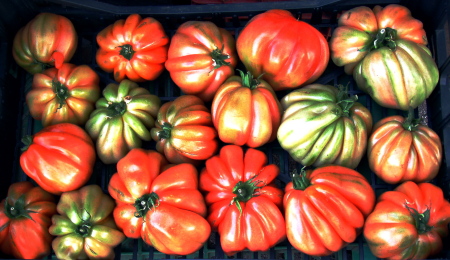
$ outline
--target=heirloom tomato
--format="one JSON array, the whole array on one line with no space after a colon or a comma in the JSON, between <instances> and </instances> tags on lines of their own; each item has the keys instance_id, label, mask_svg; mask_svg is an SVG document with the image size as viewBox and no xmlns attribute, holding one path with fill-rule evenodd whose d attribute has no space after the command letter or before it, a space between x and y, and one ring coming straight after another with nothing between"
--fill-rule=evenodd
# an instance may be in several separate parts
<instances>
[{"instance_id":1,"label":"heirloom tomato","mask_svg":"<svg viewBox=\"0 0 450 260\"><path fill-rule=\"evenodd\" d=\"M142 238L144 242L153 247L160 252L167 254L185 255L193 253L201 248L210 236L211 228L205 218L207 210L203 196L198 189L198 171L192 164L184 163L176 165L169 165L164 156L156 151L135 148L117 163L117 172L111 177L108 188L109 193L116 201L116 206L113 215L116 223L126 236L135 239Z\"/></svg>"},{"instance_id":2,"label":"heirloom tomato","mask_svg":"<svg viewBox=\"0 0 450 260\"><path fill-rule=\"evenodd\" d=\"M275 93L271 86L265 81L261 79L254 79L250 72L246 74L240 71L241 76L231 76L223 83L216 93L212 103L211 112L215 128L217 129L219 137L223 142L238 145L246 145L250 147L258 147L263 145L276 139L276 134L281 120L282 110L281 106Z\"/></svg>"},{"instance_id":3,"label":"heirloom tomato","mask_svg":"<svg viewBox=\"0 0 450 260\"><path fill-rule=\"evenodd\" d=\"M237 38L236 45L238 56L245 66L247 70L256 76L262 75L262 79L268 82L273 88L276 91L296 88L302 85L311 83L317 79L324 71L328 65L329 55L329 50L328 43L324 36L315 28L309 24L298 19L292 15L289 11L274 9L256 15L250 20L239 34Z\"/></svg>"},{"instance_id":4,"label":"heirloom tomato","mask_svg":"<svg viewBox=\"0 0 450 260\"><path fill-rule=\"evenodd\" d=\"M285 239L286 235L285 228L285 222L282 211L282 205L283 191L277 187L274 181L279 173L279 168L274 164L267 165L268 159L263 152L249 147L245 152L242 147L235 145L226 145L220 150L220 154L208 159L200 175L200 189L205 192L205 199L209 209L207 218L214 230L219 232L221 246L224 252L230 256L247 248L252 251L266 251Z\"/></svg>"},{"instance_id":5,"label":"heirloom tomato","mask_svg":"<svg viewBox=\"0 0 450 260\"><path fill-rule=\"evenodd\" d=\"M359 88L369 94L379 105L390 108L406 110L410 107L416 108L429 96L436 86L439 78L439 72L437 66L432 57L429 49L425 47L427 40L422 22L412 17L410 11L404 6L392 4L385 7L376 6L373 10L364 6L354 8L345 12L340 16L337 27L333 32L330 42L331 58L336 65L345 67L346 73L352 74Z\"/></svg>"},{"instance_id":6,"label":"heirloom tomato","mask_svg":"<svg viewBox=\"0 0 450 260\"><path fill-rule=\"evenodd\" d=\"M136 82L156 79L164 71L164 64L167 59L167 54L169 43L169 37L167 36L161 23L155 19L150 17L142 19L139 14L130 14L126 20L122 19L118 20L99 32L96 39L99 46L96 55L96 61L99 67L108 73L113 72L114 78L118 83L127 78Z\"/></svg>"},{"instance_id":7,"label":"heirloom tomato","mask_svg":"<svg viewBox=\"0 0 450 260\"><path fill-rule=\"evenodd\" d=\"M54 196L39 187L34 187L32 183L24 181L11 184L8 190L7 198L0 202L0 251L19 259L42 259L51 253L51 242L53 238L47 230L51 224L51 218L56 212L56 206Z\"/></svg>"},{"instance_id":8,"label":"heirloom tomato","mask_svg":"<svg viewBox=\"0 0 450 260\"><path fill-rule=\"evenodd\" d=\"M214 23L207 21L189 21L182 24L173 35L168 52L168 58L165 64L166 69L170 72L170 76L174 82L184 93L198 96L205 102L211 101L215 93L220 86L229 76L234 75L234 69L238 61L238 57L235 48L235 40L229 31L218 27Z\"/></svg>"},{"instance_id":9,"label":"heirloom tomato","mask_svg":"<svg viewBox=\"0 0 450 260\"><path fill-rule=\"evenodd\" d=\"M91 113L90 117L85 126L91 137L95 140L97 153L101 161L106 164L116 163L120 159L125 156L127 152L134 148L141 147L142 140L149 141L151 140L150 128L154 127L156 117L162 101L157 96L152 94L146 89L141 87L136 83L126 79L117 84L113 83L108 84L103 91L103 97L96 101L96 109Z\"/></svg>"},{"instance_id":10,"label":"heirloom tomato","mask_svg":"<svg viewBox=\"0 0 450 260\"><path fill-rule=\"evenodd\" d=\"M105 194L98 185L88 185L77 190L63 193L57 205L57 214L52 217L52 224L49 229L49 232L56 237L51 244L57 259L114 259L114 248L122 242L125 238L124 234L118 230L114 221L112 213L115 206L114 202L109 195Z\"/></svg>"},{"instance_id":11,"label":"heirloom tomato","mask_svg":"<svg viewBox=\"0 0 450 260\"><path fill-rule=\"evenodd\" d=\"M425 125L421 124L419 119L414 119L414 115L412 110L410 110L407 118L397 115L387 117L381 120L374 125L374 130L368 141L367 153L370 169L380 178L387 183L394 184L407 181L422 182L430 181L436 176L439 170L443 154L442 145L439 136L432 129Z\"/></svg>"},{"instance_id":12,"label":"heirloom tomato","mask_svg":"<svg viewBox=\"0 0 450 260\"><path fill-rule=\"evenodd\" d=\"M51 65L58 68L65 62L69 62L76 50L78 42L78 37L74 27L70 20L63 16L51 13L40 13L17 32L14 39L12 53L14 58L18 65L25 69L29 73L33 74L41 72Z\"/></svg>"},{"instance_id":13,"label":"heirloom tomato","mask_svg":"<svg viewBox=\"0 0 450 260\"><path fill-rule=\"evenodd\" d=\"M79 125L84 125L88 119L90 114L94 109L94 105L100 95L99 78L97 74L88 65L82 65L78 66L68 63L64 63L59 69L53 68L48 69L40 73L36 73L33 78L32 89L26 94L26 101L32 117L37 120L41 120L44 127L50 125L61 123L71 123Z\"/></svg>"},{"instance_id":14,"label":"heirloom tomato","mask_svg":"<svg viewBox=\"0 0 450 260\"><path fill-rule=\"evenodd\" d=\"M367 216L371 213L375 203L375 192L363 175L354 170L342 166L331 165L311 170L303 170L300 174L294 173L291 182L286 185L285 189L284 202L287 238L293 247L306 254L313 256L326 256L338 251L350 243L354 242L362 230Z\"/></svg>"},{"instance_id":15,"label":"heirloom tomato","mask_svg":"<svg viewBox=\"0 0 450 260\"><path fill-rule=\"evenodd\" d=\"M446 201L440 188L430 183L423 183L417 184L411 181L406 181L392 191L388 191L384 193L379 197L374 210L367 218L364 228L364 236L371 251L377 258L398 259L424 259L437 254L441 251L443 246L442 239L448 235L448 226L450 222L450 203ZM444 247L448 250L448 244Z\"/></svg>"},{"instance_id":16,"label":"heirloom tomato","mask_svg":"<svg viewBox=\"0 0 450 260\"><path fill-rule=\"evenodd\" d=\"M70 191L77 189L84 185L91 177L96 157L95 148L91 139L84 129L76 125L68 123L59 123L61 124L52 125L44 128L32 136L26 136L21 140L26 144L20 157L20 164L23 171L41 187L48 192L58 195L63 192Z\"/></svg>"},{"instance_id":17,"label":"heirloom tomato","mask_svg":"<svg viewBox=\"0 0 450 260\"><path fill-rule=\"evenodd\" d=\"M183 95L172 101L168 102L161 106L155 123L155 127L151 129L151 134L154 141L156 141L156 150L164 155L169 162L177 164L180 163L189 163L196 164L201 160L205 160L211 157L217 152L219 144L217 133L212 121L211 113L204 103L199 97L192 95Z\"/></svg>"},{"instance_id":18,"label":"heirloom tomato","mask_svg":"<svg viewBox=\"0 0 450 260\"><path fill-rule=\"evenodd\" d=\"M324 166L328 164L335 164L354 169L359 163L366 151L367 140L372 128L372 116L369 110L357 101L357 96L349 96L347 92L343 87L338 88L328 85L313 84L294 90L280 100L284 110L281 124L278 130L278 140L282 148L289 152L293 159L305 166Z\"/></svg>"}]
</instances>

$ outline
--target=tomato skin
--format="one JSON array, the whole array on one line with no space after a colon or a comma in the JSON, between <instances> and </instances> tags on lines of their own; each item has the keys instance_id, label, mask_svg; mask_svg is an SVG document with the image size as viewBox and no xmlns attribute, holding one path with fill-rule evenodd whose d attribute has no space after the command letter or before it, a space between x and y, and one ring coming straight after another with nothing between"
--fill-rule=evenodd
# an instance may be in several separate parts
<instances>
[{"instance_id":1,"label":"tomato skin","mask_svg":"<svg viewBox=\"0 0 450 260\"><path fill-rule=\"evenodd\" d=\"M43 71L46 66L54 66L58 68L65 62L69 62L75 52L78 42L78 37L74 27L71 21L65 17L60 15L49 13L40 13L17 32L14 39L12 52L16 63L31 74L39 73Z\"/></svg>"},{"instance_id":2,"label":"tomato skin","mask_svg":"<svg viewBox=\"0 0 450 260\"><path fill-rule=\"evenodd\" d=\"M8 190L7 198L3 199L0 203L0 251L19 259L41 259L47 256L51 253L51 242L53 238L48 229L51 224L51 218L56 212L56 205L54 196L39 187L34 187L31 182L24 181L11 184ZM12 205L15 209L15 213L9 210Z\"/></svg>"},{"instance_id":3,"label":"tomato skin","mask_svg":"<svg viewBox=\"0 0 450 260\"><path fill-rule=\"evenodd\" d=\"M378 122L374 125L374 130L368 141L367 154L370 168L379 178L388 183L395 184L407 181L413 181L418 183L432 180L438 173L441 164L443 152L442 144L438 135L430 128L415 121L412 117L412 110L407 118L398 115L386 117Z\"/></svg>"},{"instance_id":4,"label":"tomato skin","mask_svg":"<svg viewBox=\"0 0 450 260\"><path fill-rule=\"evenodd\" d=\"M200 189L205 192L205 198L208 209L208 220L214 230L219 231L221 247L228 257L247 248L252 251L266 251L285 239L285 222L281 209L282 205L283 191L277 187L273 182L279 173L279 169L275 164L267 165L267 157L263 152L249 147L245 152L242 147L235 145L226 145L220 150L220 154L208 159L200 175Z\"/></svg>"},{"instance_id":5,"label":"tomato skin","mask_svg":"<svg viewBox=\"0 0 450 260\"><path fill-rule=\"evenodd\" d=\"M184 163L189 163L197 165L200 161L208 159L217 152L219 144L217 136L217 132L213 124L211 114L209 110L201 99L193 95L183 95L173 100L162 105L159 111L155 125L151 130L152 139L156 142L156 151L163 153L168 161L175 164Z\"/></svg>"},{"instance_id":6,"label":"tomato skin","mask_svg":"<svg viewBox=\"0 0 450 260\"><path fill-rule=\"evenodd\" d=\"M324 166L330 164L335 164L355 169L366 152L367 141L372 129L372 116L368 108L359 103L356 96L348 96L344 89L339 90L331 85L311 84L290 92L280 100L284 110L282 120L277 133L277 137L281 147L287 151L293 159L305 166Z\"/></svg>"},{"instance_id":7,"label":"tomato skin","mask_svg":"<svg viewBox=\"0 0 450 260\"><path fill-rule=\"evenodd\" d=\"M289 11L274 9L254 16L239 34L236 41L236 46L239 57L247 69L256 77L260 76L272 86L275 91L297 88L297 87L314 82L324 71L328 65L329 55L329 50L328 43L324 36L316 29L307 23L296 19Z\"/></svg>"},{"instance_id":8,"label":"tomato skin","mask_svg":"<svg viewBox=\"0 0 450 260\"><path fill-rule=\"evenodd\" d=\"M139 14L130 14L126 20L122 19L119 20L100 31L96 37L99 48L96 54L96 61L100 68L109 73L113 72L115 81L120 82L126 78L132 81L139 82L156 79L164 70L164 63L167 59L167 52L169 44L169 38L165 32L160 22L153 18L149 17L142 19Z\"/></svg>"},{"instance_id":9,"label":"tomato skin","mask_svg":"<svg viewBox=\"0 0 450 260\"><path fill-rule=\"evenodd\" d=\"M440 188L430 183L421 183L417 184L411 181L407 181L398 186L392 191L388 191L384 193L379 197L374 210L368 217L364 229L364 236L370 249L375 256L379 258L396 259L424 259L439 253L443 247L442 238L448 235L448 225L450 222L450 203L446 201Z\"/></svg>"},{"instance_id":10,"label":"tomato skin","mask_svg":"<svg viewBox=\"0 0 450 260\"><path fill-rule=\"evenodd\" d=\"M207 21L188 21L179 26L172 38L168 52L168 57L165 66L174 82L184 93L200 97L203 101L208 102L212 100L216 91L225 80L234 74L234 69L237 65L238 59L235 46L235 40L229 31L218 27L214 23Z\"/></svg>"},{"instance_id":11,"label":"tomato skin","mask_svg":"<svg viewBox=\"0 0 450 260\"><path fill-rule=\"evenodd\" d=\"M261 146L276 139L276 135L281 119L282 110L281 105L273 89L266 81L259 79L253 79L250 73L245 74L241 71L241 76L231 76L223 83L216 93L213 100L211 109L214 125L218 132L219 137L222 142L238 145L246 145L253 148Z\"/></svg>"},{"instance_id":12,"label":"tomato skin","mask_svg":"<svg viewBox=\"0 0 450 260\"><path fill-rule=\"evenodd\" d=\"M160 252L168 254L187 255L199 250L209 238L211 231L211 227L204 217L206 216L206 206L203 196L198 189L198 172L192 164L184 163L176 165L169 164L162 154L152 150L145 150L136 147L117 163L117 172L111 177L108 188L109 193L116 201L116 206L114 210L114 220L127 237L134 238L141 238L148 244ZM142 207L142 201L146 206Z\"/></svg>"},{"instance_id":13,"label":"tomato skin","mask_svg":"<svg viewBox=\"0 0 450 260\"><path fill-rule=\"evenodd\" d=\"M96 104L96 108L90 115L90 117L86 123L85 128L96 144L96 151L101 161L106 164L110 164L115 163L126 155L131 149L141 147L142 145L142 140L151 141L151 136L150 129L154 126L156 117L161 104L161 100L158 96L151 94L148 90L129 80L125 79L118 84L112 83L108 84L103 90L103 97L97 100Z\"/></svg>"},{"instance_id":14,"label":"tomato skin","mask_svg":"<svg viewBox=\"0 0 450 260\"><path fill-rule=\"evenodd\" d=\"M43 127L60 123L71 123L79 125L84 125L88 119L90 114L94 109L94 105L100 95L99 78L95 71L86 65L77 66L69 63L63 63L59 69L53 68L48 69L40 73L36 73L33 78L32 89L26 94L26 101L32 117L37 120L42 120Z\"/></svg>"},{"instance_id":15,"label":"tomato skin","mask_svg":"<svg viewBox=\"0 0 450 260\"><path fill-rule=\"evenodd\" d=\"M125 238L122 232L118 231L112 215L115 204L109 195L105 194L98 185L88 185L76 190L63 193L57 205L57 214L52 217L52 224L49 228L49 232L53 235L56 236L52 243L52 247L58 259L114 259L114 248L122 242Z\"/></svg>"},{"instance_id":16,"label":"tomato skin","mask_svg":"<svg viewBox=\"0 0 450 260\"><path fill-rule=\"evenodd\" d=\"M353 242L362 231L367 216L371 213L375 203L375 193L369 182L359 173L354 170L345 167L333 165L305 171L302 176L296 175L293 181L286 185L283 201L285 212L287 238L293 247L306 254L313 256L326 256L338 251L348 244Z\"/></svg>"},{"instance_id":17,"label":"tomato skin","mask_svg":"<svg viewBox=\"0 0 450 260\"><path fill-rule=\"evenodd\" d=\"M68 123L62 123L46 127L32 136L25 139L27 146L26 150L20 155L20 164L23 171L41 187L48 192L59 195L63 192L75 190L81 187L90 179L93 169L96 157L95 148L91 139L84 129L76 125Z\"/></svg>"}]
</instances>

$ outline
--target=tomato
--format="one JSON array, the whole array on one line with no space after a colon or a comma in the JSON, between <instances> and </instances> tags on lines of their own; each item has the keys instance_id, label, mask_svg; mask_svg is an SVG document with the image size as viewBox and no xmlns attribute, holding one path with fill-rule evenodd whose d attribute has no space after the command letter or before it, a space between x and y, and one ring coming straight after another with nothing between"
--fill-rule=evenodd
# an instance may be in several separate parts
<instances>
[{"instance_id":1,"label":"tomato","mask_svg":"<svg viewBox=\"0 0 450 260\"><path fill-rule=\"evenodd\" d=\"M53 68L48 69L40 73L36 73L33 78L32 89L26 94L26 101L32 117L37 120L42 120L43 127L60 123L71 123L79 125L84 125L88 119L90 114L94 109L94 105L100 95L99 78L95 71L86 65L77 66L69 63L64 63L59 69Z\"/></svg>"},{"instance_id":2,"label":"tomato","mask_svg":"<svg viewBox=\"0 0 450 260\"><path fill-rule=\"evenodd\" d=\"M218 132L219 137L223 142L238 145L246 145L250 147L258 147L275 140L277 131L281 120L282 108L274 91L270 85L265 81L261 79L254 79L250 72L244 73L240 71L241 76L231 76L220 87L214 97L211 109L214 125Z\"/></svg>"},{"instance_id":3,"label":"tomato","mask_svg":"<svg viewBox=\"0 0 450 260\"><path fill-rule=\"evenodd\" d=\"M443 249L442 238L448 235L448 226L450 222L450 203L444 199L442 190L438 187L430 183L423 183L417 184L411 181L407 181L396 188L392 191L387 191L380 196L373 212L368 217L364 229L364 236L371 251L377 258L400 259L424 259L437 254ZM448 244L444 247L448 248Z\"/></svg>"},{"instance_id":4,"label":"tomato","mask_svg":"<svg viewBox=\"0 0 450 260\"><path fill-rule=\"evenodd\" d=\"M328 65L329 55L329 50L328 43L324 36L315 28L309 24L299 20L288 11L274 9L256 15L250 20L239 34L237 38L236 45L238 55L248 71L258 77L260 76L272 86L275 91L296 88L300 86L314 82L324 71Z\"/></svg>"},{"instance_id":5,"label":"tomato","mask_svg":"<svg viewBox=\"0 0 450 260\"><path fill-rule=\"evenodd\" d=\"M234 70L238 61L238 57L235 48L235 40L229 31L218 27L214 23L207 21L189 21L182 24L173 35L168 52L168 58L165 64L166 69L170 72L170 75L175 84L186 94L196 95L206 102L211 101L215 93L220 86L226 79L234 74Z\"/></svg>"},{"instance_id":6,"label":"tomato","mask_svg":"<svg viewBox=\"0 0 450 260\"><path fill-rule=\"evenodd\" d=\"M118 83L127 78L136 82L156 79L164 71L164 64L167 59L167 54L169 43L169 38L165 32L161 23L152 17L143 18L138 14L130 14L126 20L122 19L116 21L99 32L96 38L99 46L96 55L96 62L100 68L109 73L113 72L114 78Z\"/></svg>"},{"instance_id":7,"label":"tomato","mask_svg":"<svg viewBox=\"0 0 450 260\"><path fill-rule=\"evenodd\" d=\"M167 254L185 255L193 253L201 248L208 239L211 232L211 227L204 217L206 213L206 206L203 196L198 189L198 172L192 164L184 163L176 165L169 165L164 156L156 151L135 148L117 163L117 172L111 177L108 188L109 193L116 201L116 206L113 213L115 222L128 238L142 238L144 242L153 247L160 252Z\"/></svg>"},{"instance_id":8,"label":"tomato","mask_svg":"<svg viewBox=\"0 0 450 260\"><path fill-rule=\"evenodd\" d=\"M344 66L347 73L352 74L359 88L369 94L379 105L389 108L408 110L410 106L415 108L423 102L429 96L436 86L439 79L439 71L429 49L425 46L427 42L426 34L420 21L413 18L406 7L394 4L382 8L378 5L372 10L367 7L358 7L343 13L339 18L338 27L334 30L330 41L331 57L334 63L339 66Z\"/></svg>"},{"instance_id":9,"label":"tomato","mask_svg":"<svg viewBox=\"0 0 450 260\"><path fill-rule=\"evenodd\" d=\"M76 50L78 42L78 37L74 27L70 20L63 16L51 13L40 13L17 32L14 38L12 53L14 58L18 65L25 69L29 73L33 74L42 72L46 67L51 66L58 68L65 62L69 62Z\"/></svg>"},{"instance_id":10,"label":"tomato","mask_svg":"<svg viewBox=\"0 0 450 260\"><path fill-rule=\"evenodd\" d=\"M49 233L57 237L52 241L52 247L58 259L114 259L114 248L122 242L125 238L122 232L118 231L113 218L112 212L115 205L113 200L106 194L102 190L98 185L88 185L77 190L63 193L57 205L57 214L52 217L52 224L49 228Z\"/></svg>"},{"instance_id":11,"label":"tomato","mask_svg":"<svg viewBox=\"0 0 450 260\"><path fill-rule=\"evenodd\" d=\"M338 251L348 244L353 242L362 231L367 216L371 213L375 203L375 192L365 177L356 171L342 166L332 165L304 171L300 174L293 174L292 182L288 183L285 188L284 203L287 238L293 247L306 254L313 256L326 256Z\"/></svg>"},{"instance_id":12,"label":"tomato","mask_svg":"<svg viewBox=\"0 0 450 260\"><path fill-rule=\"evenodd\" d=\"M103 96L96 103L96 108L90 115L85 127L91 138L95 140L97 153L101 161L106 164L110 164L115 163L123 157L133 148L141 147L142 140L149 141L151 140L150 128L154 127L156 117L162 101L157 96L152 94L146 89L140 86L136 83L126 79L117 84L111 83L106 86L103 91Z\"/></svg>"},{"instance_id":13,"label":"tomato","mask_svg":"<svg viewBox=\"0 0 450 260\"><path fill-rule=\"evenodd\" d=\"M23 171L41 187L48 192L58 195L64 192L71 191L79 188L85 184L91 177L96 157L95 149L92 141L87 133L80 127L76 125L68 123L62 123L46 127L32 136L25 136L22 140L25 144L24 150L20 157L20 164Z\"/></svg>"},{"instance_id":14,"label":"tomato","mask_svg":"<svg viewBox=\"0 0 450 260\"><path fill-rule=\"evenodd\" d=\"M41 259L50 254L51 250L51 242L53 238L47 230L51 224L51 218L56 212L56 205L54 196L39 187L34 187L32 183L24 181L11 184L8 190L7 198L0 202L0 251L19 259Z\"/></svg>"},{"instance_id":15,"label":"tomato","mask_svg":"<svg viewBox=\"0 0 450 260\"><path fill-rule=\"evenodd\" d=\"M398 115L386 117L378 122L374 125L374 130L368 141L367 153L370 169L379 177L384 181L391 184L396 184L400 182L413 181L418 183L432 180L438 173L441 164L443 152L442 148L442 144L438 135L432 129L425 125L421 124L419 119L414 119L413 111L411 109L407 118Z\"/></svg>"},{"instance_id":16,"label":"tomato","mask_svg":"<svg viewBox=\"0 0 450 260\"><path fill-rule=\"evenodd\" d=\"M182 163L187 163L198 164L201 160L205 160L211 157L217 152L219 144L217 137L217 132L213 124L211 114L209 110L201 99L193 95L183 95L172 101L168 102L161 106L155 123L155 127L151 129L151 134L154 141L156 141L156 150L164 154L168 161L175 164Z\"/></svg>"},{"instance_id":17,"label":"tomato","mask_svg":"<svg viewBox=\"0 0 450 260\"><path fill-rule=\"evenodd\" d=\"M281 210L282 204L283 191L277 187L274 181L279 173L279 168L274 164L267 165L268 160L266 155L257 149L249 148L244 152L242 147L235 145L227 145L222 147L219 154L207 160L200 174L200 189L205 192L205 198L208 208L208 215L207 219L215 231L219 232L221 247L228 257L247 248L252 251L266 251L285 239L286 235L284 227L285 221Z\"/></svg>"},{"instance_id":18,"label":"tomato","mask_svg":"<svg viewBox=\"0 0 450 260\"><path fill-rule=\"evenodd\" d=\"M313 165L317 167L329 164L335 164L355 169L366 152L367 140L372 128L372 116L369 110L357 101L357 96L349 96L344 88L339 89L330 85L313 84L294 90L280 100L284 110L282 121L277 133L278 140L282 148L289 152L292 158L303 165L308 166Z\"/></svg>"}]
</instances>

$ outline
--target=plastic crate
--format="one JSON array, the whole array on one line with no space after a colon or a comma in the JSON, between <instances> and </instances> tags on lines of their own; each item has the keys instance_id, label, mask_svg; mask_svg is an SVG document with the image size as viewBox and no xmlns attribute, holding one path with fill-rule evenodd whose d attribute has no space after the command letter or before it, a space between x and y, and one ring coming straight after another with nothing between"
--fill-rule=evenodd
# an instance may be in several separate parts
<instances>
[{"instance_id":1,"label":"plastic crate","mask_svg":"<svg viewBox=\"0 0 450 260\"><path fill-rule=\"evenodd\" d=\"M440 81L432 95L417 111L440 136L444 147L444 158L439 174L433 182L443 189L446 197L450 201L450 21L450 4L448 0L425 1L377 0L355 1L322 0L312 1L285 1L225 4L191 5L191 1L135 1L101 0L97 1L83 0L17 0L0 2L0 159L0 198L5 198L9 184L17 181L30 180L20 168L19 160L22 136L38 132L43 126L31 117L24 99L26 93L31 87L32 76L16 65L11 53L12 40L16 32L37 14L41 12L50 12L64 15L73 22L79 37L78 48L71 62L78 65L87 64L97 72L101 79L100 87L104 88L108 83L114 82L112 75L100 70L95 61L95 53L97 49L96 36L98 32L118 19L123 19L133 13L138 13L145 17L150 16L160 21L169 35L173 35L178 26L189 20L206 20L226 29L236 36L249 20L255 15L270 9L285 9L290 11L299 19L309 23L318 29L328 40L337 24L337 20L342 11L361 5L372 6L394 3L402 4L410 9L414 17L422 21L430 41L429 46L439 67L441 75ZM178 256L161 254L139 239L126 239L116 250L116 259L206 258L228 258L221 250L217 232L212 234L209 240L201 250L188 256ZM360 102L371 110L374 122L392 114L403 114L403 112L380 107L369 96L358 89L351 76L345 74L343 69L336 66L330 61L326 71L316 82L334 85L341 84L348 85L352 94L358 94ZM282 170L277 182L283 187L290 179L289 173L301 167L275 141L259 148L268 155L269 163L276 163ZM266 252L256 252L244 251L237 254L232 258L269 259L309 259L313 258L292 248L287 240ZM169 74L166 70L156 81L139 83L160 97L163 102L172 100L183 94L170 78ZM363 237L359 236L357 240L340 251L322 259L374 259ZM105 165L97 160L93 174L89 182L99 184L106 193L109 179L116 170L114 165ZM364 156L357 170L367 178L378 195L394 187L383 182L371 172ZM436 258L450 258L450 237L444 241L444 250ZM146 142L143 147L150 149L155 146L153 142ZM277 92L280 99L288 92Z\"/></svg>"}]
</instances>

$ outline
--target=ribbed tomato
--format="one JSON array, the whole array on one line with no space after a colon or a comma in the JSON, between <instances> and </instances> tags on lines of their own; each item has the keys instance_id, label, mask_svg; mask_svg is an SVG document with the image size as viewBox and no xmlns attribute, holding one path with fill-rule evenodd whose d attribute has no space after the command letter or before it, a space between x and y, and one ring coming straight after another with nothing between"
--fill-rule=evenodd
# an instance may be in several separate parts
<instances>
[{"instance_id":1,"label":"ribbed tomato","mask_svg":"<svg viewBox=\"0 0 450 260\"><path fill-rule=\"evenodd\" d=\"M58 68L65 62L69 62L76 50L78 42L78 37L74 27L70 20L63 16L51 13L40 13L17 32L14 39L13 46L13 56L17 64L32 74L41 72L51 65Z\"/></svg>"},{"instance_id":2,"label":"ribbed tomato","mask_svg":"<svg viewBox=\"0 0 450 260\"><path fill-rule=\"evenodd\" d=\"M211 109L214 125L218 132L220 138L223 142L238 145L246 145L250 147L258 147L275 140L277 131L281 120L282 108L274 91L270 85L265 81L261 79L254 79L250 72L246 74L240 71L241 76L231 76L221 86L214 97Z\"/></svg>"},{"instance_id":3,"label":"ribbed tomato","mask_svg":"<svg viewBox=\"0 0 450 260\"><path fill-rule=\"evenodd\" d=\"M168 52L168 58L165 64L166 69L170 72L170 76L174 82L184 93L189 94L196 95L206 102L211 101L220 85L230 76L234 74L234 69L238 61L238 57L235 48L235 40L229 31L218 27L214 23L207 21L189 21L182 24L173 35Z\"/></svg>"},{"instance_id":4,"label":"ribbed tomato","mask_svg":"<svg viewBox=\"0 0 450 260\"><path fill-rule=\"evenodd\" d=\"M250 20L239 34L236 43L237 51L240 59L248 70L255 76L267 81L273 88L276 91L296 88L302 85L311 83L317 79L324 71L328 65L329 57L329 50L328 43L324 36L315 28L309 24L299 20L290 13L289 11L274 9L256 15Z\"/></svg>"},{"instance_id":5,"label":"ribbed tomato","mask_svg":"<svg viewBox=\"0 0 450 260\"><path fill-rule=\"evenodd\" d=\"M71 123L79 125L84 125L94 109L94 105L100 95L99 78L95 71L86 65L77 66L69 63L64 63L59 69L53 68L48 69L40 73L36 73L33 78L32 89L26 94L26 101L32 117L37 120L41 120L44 127L50 125L61 123Z\"/></svg>"},{"instance_id":6,"label":"ribbed tomato","mask_svg":"<svg viewBox=\"0 0 450 260\"><path fill-rule=\"evenodd\" d=\"M442 145L440 138L435 131L425 125L421 124L419 119L414 119L414 115L411 109L407 118L398 115L386 117L378 122L374 125L374 130L368 141L367 154L370 168L376 175L387 183L394 184L407 181L422 182L426 182L432 180L438 173L440 167L443 154Z\"/></svg>"},{"instance_id":7,"label":"ribbed tomato","mask_svg":"<svg viewBox=\"0 0 450 260\"><path fill-rule=\"evenodd\" d=\"M350 243L354 242L363 229L366 217L372 212L375 202L375 193L369 182L357 171L341 166L331 165L301 172L293 175L293 180L286 185L283 205L285 210L287 237L292 246L303 253L313 256L326 256L338 251Z\"/></svg>"},{"instance_id":8,"label":"ribbed tomato","mask_svg":"<svg viewBox=\"0 0 450 260\"><path fill-rule=\"evenodd\" d=\"M155 123L155 127L151 129L151 134L154 141L156 141L156 148L158 152L163 153L169 162L177 164L182 163L189 163L196 164L202 160L206 160L217 152L219 144L217 136L217 132L214 127L210 111L199 97L192 95L182 95L174 100L163 104L160 109Z\"/></svg>"}]
</instances>

